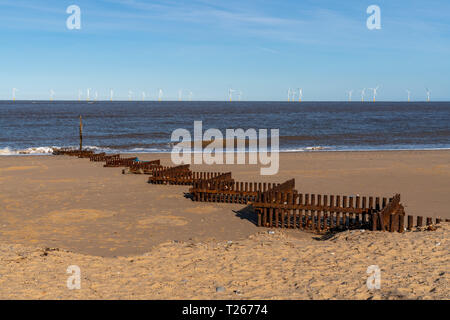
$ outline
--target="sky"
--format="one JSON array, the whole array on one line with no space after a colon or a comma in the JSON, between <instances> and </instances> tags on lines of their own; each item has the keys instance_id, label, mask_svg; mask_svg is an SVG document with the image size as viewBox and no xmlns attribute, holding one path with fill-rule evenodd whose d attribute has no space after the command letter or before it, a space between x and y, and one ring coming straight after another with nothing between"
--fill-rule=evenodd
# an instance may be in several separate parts
<instances>
[{"instance_id":1,"label":"sky","mask_svg":"<svg viewBox=\"0 0 450 320\"><path fill-rule=\"evenodd\" d=\"M446 0L348 0L344 1L314 0L194 0L188 1L166 0L149 1L139 0L62 0L50 1L0 0L0 99L12 99L12 88L17 88L16 99L49 99L50 88L55 91L55 99L76 100L81 89L85 100L87 88L91 88L91 98L98 92L98 99L109 99L109 89L113 87L115 99L127 100L130 89L134 100L141 99L143 90L148 100L155 100L161 87L164 100L176 100L179 89L183 90L183 100L191 90L193 100L227 100L229 87L242 92L242 100L287 100L287 88L303 88L303 101L348 100L348 90L353 90L353 100L361 99L361 89L379 86L377 100L404 101L407 97L406 89L411 90L411 100L425 101L428 86L433 101L450 101L450 1ZM72 4L81 8L81 30L69 30L65 23L70 14L65 11ZM379 5L381 14L381 29L368 30L366 22L370 15L366 11L370 5ZM366 90L366 100L373 94Z\"/></svg>"}]
</instances>

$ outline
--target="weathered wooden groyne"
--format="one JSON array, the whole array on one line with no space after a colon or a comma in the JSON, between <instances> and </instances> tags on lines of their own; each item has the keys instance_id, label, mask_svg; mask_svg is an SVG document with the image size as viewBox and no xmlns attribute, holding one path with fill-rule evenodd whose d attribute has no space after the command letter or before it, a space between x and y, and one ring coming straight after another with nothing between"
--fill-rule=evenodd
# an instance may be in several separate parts
<instances>
[{"instance_id":1,"label":"weathered wooden groyne","mask_svg":"<svg viewBox=\"0 0 450 320\"><path fill-rule=\"evenodd\" d=\"M311 231L318 233L327 233L353 229L365 229L375 231L404 232L406 230L421 229L434 230L434 225L441 222L441 218L436 218L434 223L432 217L426 217L425 226L423 216L417 217L414 224L414 217L410 215L406 216L400 194L396 194L389 198L376 196L313 194L299 192L295 188L295 180L291 179L281 183L272 183L249 181L237 181L233 179L231 172L192 172L189 165L169 166L162 166L160 160L142 161L135 157L121 158L120 154L108 155L104 153L95 153L89 150L55 149L54 154L88 158L94 162L105 162L104 167L125 167L123 173L145 174L149 176L148 183L163 185L190 185L189 193L192 201L207 202L236 203L251 206L257 217L257 223L258 227L295 229Z\"/></svg>"}]
</instances>

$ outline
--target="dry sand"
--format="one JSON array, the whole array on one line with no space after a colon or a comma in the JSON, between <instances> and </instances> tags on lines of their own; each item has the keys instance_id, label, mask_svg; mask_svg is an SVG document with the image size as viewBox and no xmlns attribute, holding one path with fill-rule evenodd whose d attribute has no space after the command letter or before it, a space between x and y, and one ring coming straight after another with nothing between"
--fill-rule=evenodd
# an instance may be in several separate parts
<instances>
[{"instance_id":1,"label":"dry sand","mask_svg":"<svg viewBox=\"0 0 450 320\"><path fill-rule=\"evenodd\" d=\"M409 232L404 234L392 233L349 231L338 234L334 239L326 241L313 241L309 239L300 239L277 229L273 235L263 231L244 240L230 243L213 241L196 243L169 242L158 245L146 254L130 257L106 258L50 249L41 249L19 245L0 245L0 299L18 298L23 299L449 299L448 285L450 277L448 241L450 232L450 224L444 223L437 231ZM78 265L81 271L81 289L69 290L65 284L69 276L66 272L69 265ZM368 290L366 283L368 277L367 268L376 264L381 270L381 288L377 290ZM215 292L218 286L224 286L225 292Z\"/></svg>"},{"instance_id":2,"label":"dry sand","mask_svg":"<svg viewBox=\"0 0 450 320\"><path fill-rule=\"evenodd\" d=\"M33 156L29 157L0 157L0 298L107 298L148 298L152 299L187 298L252 299L256 298L293 299L424 298L449 299L448 289L450 266L448 247L449 225L445 223L436 232L410 232L402 234L357 231L341 233L332 240L318 241L313 239L314 235L294 230L269 234L266 229L259 229L251 222L252 217L236 204L196 203L182 197L189 187L147 185L145 175L121 175L121 168L103 168L101 163L92 163L88 160L57 156ZM400 192L407 214L450 218L447 202L450 186L450 151L397 151L393 152L321 152L282 154L279 175L271 177L259 177L259 166L193 166L208 171L233 171L234 179L252 181L282 181L295 176L299 192L330 194L388 196ZM366 288L367 268L370 264L381 267L382 285L380 290L371 291ZM70 265L81 266L82 282L80 290L68 290L66 269ZM162 158L169 165L168 155L138 155L142 159ZM225 293L215 293L216 286L225 286Z\"/></svg>"}]
</instances>

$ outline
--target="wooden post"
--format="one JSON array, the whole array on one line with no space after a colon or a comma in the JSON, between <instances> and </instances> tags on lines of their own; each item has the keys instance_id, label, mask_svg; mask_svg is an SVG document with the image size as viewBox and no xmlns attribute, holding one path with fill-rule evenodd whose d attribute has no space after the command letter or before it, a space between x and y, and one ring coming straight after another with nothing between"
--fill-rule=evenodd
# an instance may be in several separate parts
<instances>
[{"instance_id":1,"label":"wooden post","mask_svg":"<svg viewBox=\"0 0 450 320\"><path fill-rule=\"evenodd\" d=\"M273 225L274 210L273 208L269 208L269 225L272 229Z\"/></svg>"},{"instance_id":2,"label":"wooden post","mask_svg":"<svg viewBox=\"0 0 450 320\"><path fill-rule=\"evenodd\" d=\"M404 218L405 218L404 214L400 214L399 217L399 219L398 232L403 233L404 231L404 221L405 223Z\"/></svg>"},{"instance_id":3,"label":"wooden post","mask_svg":"<svg viewBox=\"0 0 450 320\"><path fill-rule=\"evenodd\" d=\"M264 214L263 219L263 226L266 227L267 227L267 210L268 210L265 206L263 210Z\"/></svg>"},{"instance_id":4,"label":"wooden post","mask_svg":"<svg viewBox=\"0 0 450 320\"><path fill-rule=\"evenodd\" d=\"M299 229L303 229L303 222L304 210L302 209L297 210L299 211ZM297 203L301 205L303 205L303 194L299 194L299 199Z\"/></svg>"},{"instance_id":5,"label":"wooden post","mask_svg":"<svg viewBox=\"0 0 450 320\"><path fill-rule=\"evenodd\" d=\"M426 224L427 226L432 225L432 218L431 217L427 217L426 220Z\"/></svg>"},{"instance_id":6,"label":"wooden post","mask_svg":"<svg viewBox=\"0 0 450 320\"><path fill-rule=\"evenodd\" d=\"M371 220L372 218L372 231L376 231L378 229L377 226L378 222L377 224L377 217L378 217L376 213L372 213Z\"/></svg>"},{"instance_id":7,"label":"wooden post","mask_svg":"<svg viewBox=\"0 0 450 320\"><path fill-rule=\"evenodd\" d=\"M337 211L339 212L336 212L336 227L340 227L341 226L341 222L340 220L341 216L341 212ZM339 195L337 195L336 198L336 206L337 208L341 207L341 202L340 198L341 199Z\"/></svg>"},{"instance_id":8,"label":"wooden post","mask_svg":"<svg viewBox=\"0 0 450 320\"><path fill-rule=\"evenodd\" d=\"M436 224L438 224L442 221L441 220L438 216L438 218L436 218Z\"/></svg>"},{"instance_id":9,"label":"wooden post","mask_svg":"<svg viewBox=\"0 0 450 320\"><path fill-rule=\"evenodd\" d=\"M408 216L408 224L407 228L408 230L412 230L413 226L413 216L409 215Z\"/></svg>"},{"instance_id":10,"label":"wooden post","mask_svg":"<svg viewBox=\"0 0 450 320\"><path fill-rule=\"evenodd\" d=\"M317 222L316 229L319 233L321 230L321 224L322 210L319 209L317 212ZM316 205L320 207L322 204L322 195L318 194L320 195L317 195L317 201Z\"/></svg>"},{"instance_id":11,"label":"wooden post","mask_svg":"<svg viewBox=\"0 0 450 320\"><path fill-rule=\"evenodd\" d=\"M82 122L82 117L80 114L79 119L79 137L80 141L79 150L82 151L82 139L83 141L82 132L83 127Z\"/></svg>"},{"instance_id":12,"label":"wooden post","mask_svg":"<svg viewBox=\"0 0 450 320\"><path fill-rule=\"evenodd\" d=\"M311 216L311 230L314 230L315 228L315 221L316 211L314 210L310 210ZM311 194L311 203L310 201L311 206L315 206L316 205L315 198L315 194Z\"/></svg>"},{"instance_id":13,"label":"wooden post","mask_svg":"<svg viewBox=\"0 0 450 320\"><path fill-rule=\"evenodd\" d=\"M422 227L423 223L423 218L422 216L418 216L417 219L417 227Z\"/></svg>"}]
</instances>

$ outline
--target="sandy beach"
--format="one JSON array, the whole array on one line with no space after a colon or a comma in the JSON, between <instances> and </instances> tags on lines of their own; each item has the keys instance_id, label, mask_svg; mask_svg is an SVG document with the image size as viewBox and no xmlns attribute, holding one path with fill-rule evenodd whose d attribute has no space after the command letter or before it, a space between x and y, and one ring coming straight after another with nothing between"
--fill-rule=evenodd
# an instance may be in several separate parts
<instances>
[{"instance_id":1,"label":"sandy beach","mask_svg":"<svg viewBox=\"0 0 450 320\"><path fill-rule=\"evenodd\" d=\"M450 263L448 245L450 226L445 222L435 231L397 233L346 231L327 241L318 241L315 234L294 230L275 230L274 234L255 226L249 213L238 204L197 203L185 198L188 186L147 185L145 175L122 175L122 168L103 168L103 164L65 156L7 156L0 159L0 299L78 299L82 298L109 299L427 299L448 299ZM305 193L378 196L387 197L400 192L406 214L450 218L447 201L450 188L450 151L375 151L371 152L325 152L281 153L280 172L275 176L259 176L259 165L193 165L192 170L231 171L236 180L282 182L291 178L296 178L296 189ZM370 291L366 288L367 267L371 265L378 265L383 273L381 290ZM79 265L82 273L81 290L68 290L66 268L71 265ZM140 160L161 159L162 164L170 165L170 154L138 154ZM224 292L215 292L218 286L226 287Z\"/></svg>"}]
</instances>

